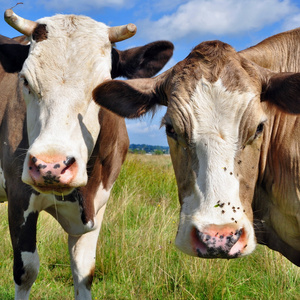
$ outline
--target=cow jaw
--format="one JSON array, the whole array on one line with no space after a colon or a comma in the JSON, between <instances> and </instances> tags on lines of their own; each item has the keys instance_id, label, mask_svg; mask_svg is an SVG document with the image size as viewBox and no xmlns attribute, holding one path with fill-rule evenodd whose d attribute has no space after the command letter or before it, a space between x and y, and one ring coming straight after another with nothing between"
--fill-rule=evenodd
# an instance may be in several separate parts
<instances>
[{"instance_id":1,"label":"cow jaw","mask_svg":"<svg viewBox=\"0 0 300 300\"><path fill-rule=\"evenodd\" d=\"M252 214L240 198L240 184L235 159L240 150L240 135L239 128L242 117L255 96L251 93L229 92L222 86L221 79L212 84L201 78L194 91L189 102L181 106L177 104L175 110L169 105L166 118L170 118L178 133L182 127L184 133L190 132L189 141L183 142L184 138L178 136L176 141L169 137L170 151L177 180L181 207L180 222L176 240L176 244L179 249L189 255L210 258L234 258L250 254L255 248L256 243L252 221Z\"/></svg>"},{"instance_id":2,"label":"cow jaw","mask_svg":"<svg viewBox=\"0 0 300 300\"><path fill-rule=\"evenodd\" d=\"M67 16L58 15L53 17L40 20L39 23L46 24L47 34L45 39L41 41L32 40L29 55L23 66L20 76L23 86L23 93L27 108L27 129L30 146L26 155L21 179L38 191L43 193L68 194L75 188L86 185L87 181L87 163L96 142L100 129L98 117L99 108L92 100L92 90L100 83L110 78L111 64L111 44L109 40L107 26L85 17ZM77 22L75 31L72 25Z\"/></svg>"}]
</instances>

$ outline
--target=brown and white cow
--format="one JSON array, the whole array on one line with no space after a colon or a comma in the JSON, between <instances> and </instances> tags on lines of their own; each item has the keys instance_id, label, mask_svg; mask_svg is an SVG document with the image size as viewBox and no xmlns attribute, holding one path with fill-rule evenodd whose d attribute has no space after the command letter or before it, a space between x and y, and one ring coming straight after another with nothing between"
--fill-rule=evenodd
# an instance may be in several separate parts
<instances>
[{"instance_id":1,"label":"brown and white cow","mask_svg":"<svg viewBox=\"0 0 300 300\"><path fill-rule=\"evenodd\" d=\"M100 109L92 99L92 91L100 83L113 77L120 76L131 78L153 76L164 66L174 52L172 43L165 41L154 42L144 46L122 51L111 48L113 43L132 36L137 28L133 25L110 28L104 24L83 16L67 15L58 15L33 22L18 17L11 9L5 13L7 22L26 36L31 45L26 45L25 37L10 39L0 35L0 122L0 160L1 164L0 189L1 201L8 199L9 223L14 255L15 299L28 299L31 287L37 276L39 268L39 259L36 246L36 226L39 212L45 210L55 217L68 234L68 240L76 299L89 299L95 264L95 250L103 216L111 188L118 175L129 145L124 119L104 109Z\"/></svg>"},{"instance_id":2,"label":"brown and white cow","mask_svg":"<svg viewBox=\"0 0 300 300\"><path fill-rule=\"evenodd\" d=\"M159 105L167 105L167 111L162 122L165 126L178 187L179 199L181 206L180 220L176 240L177 247L189 255L208 258L235 258L250 254L255 248L257 242L280 252L296 265L300 265L300 90L300 54L300 29L296 29L272 37L253 47L237 53L231 46L219 41L204 42L195 47L185 59L166 72L152 79L139 79L124 81L112 81L101 84L93 93L95 102L124 117L136 118Z\"/></svg>"}]
</instances>

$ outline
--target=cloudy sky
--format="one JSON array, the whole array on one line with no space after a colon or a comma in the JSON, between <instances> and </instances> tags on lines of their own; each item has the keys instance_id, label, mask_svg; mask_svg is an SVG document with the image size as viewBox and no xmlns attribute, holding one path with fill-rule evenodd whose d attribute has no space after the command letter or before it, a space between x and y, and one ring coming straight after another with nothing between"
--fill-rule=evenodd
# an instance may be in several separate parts
<instances>
[{"instance_id":1,"label":"cloudy sky","mask_svg":"<svg viewBox=\"0 0 300 300\"><path fill-rule=\"evenodd\" d=\"M163 39L172 41L175 46L174 56L165 68L169 68L187 56L192 48L203 41L218 39L230 44L237 50L241 50L253 45L270 36L283 31L295 28L300 26L300 0L290 0L129 0L86 0L82 1L76 0L23 0L24 5L19 5L13 10L23 17L33 20L58 13L87 15L110 26L132 23L137 24L138 32L134 37L117 45L121 49L142 45L151 41ZM152 145L168 145L163 128L160 129L160 122L165 110L161 108L154 118L147 116L140 120L134 120L126 121L131 143L144 143ZM13 37L19 34L11 28L1 18L0 23L0 34ZM14 6L19 0L0 0L0 9L3 13L6 9Z\"/></svg>"}]
</instances>

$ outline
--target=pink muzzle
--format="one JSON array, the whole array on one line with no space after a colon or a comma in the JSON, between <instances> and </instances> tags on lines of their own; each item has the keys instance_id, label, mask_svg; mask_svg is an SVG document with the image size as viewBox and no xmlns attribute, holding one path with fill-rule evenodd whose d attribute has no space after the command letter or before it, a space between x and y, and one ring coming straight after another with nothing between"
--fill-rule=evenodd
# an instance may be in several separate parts
<instances>
[{"instance_id":1,"label":"pink muzzle","mask_svg":"<svg viewBox=\"0 0 300 300\"><path fill-rule=\"evenodd\" d=\"M28 166L28 171L33 183L32 185L38 187L38 189L47 190L53 190L58 191L62 188L70 188L75 177L78 171L78 166L76 161L74 157L47 157L42 159L34 156L30 156Z\"/></svg>"},{"instance_id":2,"label":"pink muzzle","mask_svg":"<svg viewBox=\"0 0 300 300\"><path fill-rule=\"evenodd\" d=\"M247 234L244 228L239 228L234 224L230 224L232 223L224 225L210 225L200 232L199 230L194 227L191 232L191 237L193 248L199 257L214 258L234 258L238 257L242 255L244 250L247 246Z\"/></svg>"}]
</instances>

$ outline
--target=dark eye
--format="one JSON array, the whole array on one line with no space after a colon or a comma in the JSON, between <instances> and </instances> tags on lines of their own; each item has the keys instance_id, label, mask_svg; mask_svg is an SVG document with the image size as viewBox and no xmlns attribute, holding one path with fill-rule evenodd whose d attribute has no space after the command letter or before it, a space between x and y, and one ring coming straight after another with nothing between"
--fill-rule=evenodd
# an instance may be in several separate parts
<instances>
[{"instance_id":1,"label":"dark eye","mask_svg":"<svg viewBox=\"0 0 300 300\"><path fill-rule=\"evenodd\" d=\"M174 139L178 138L177 137L177 135L172 125L171 124L167 124L165 125L166 129L166 134L170 137Z\"/></svg>"},{"instance_id":2,"label":"dark eye","mask_svg":"<svg viewBox=\"0 0 300 300\"><path fill-rule=\"evenodd\" d=\"M264 127L264 122L261 122L258 126L256 130L255 137L255 138L261 135L263 131Z\"/></svg>"},{"instance_id":3,"label":"dark eye","mask_svg":"<svg viewBox=\"0 0 300 300\"><path fill-rule=\"evenodd\" d=\"M31 93L28 80L26 79L27 78L22 76L23 83L24 87L25 87L28 89L29 95Z\"/></svg>"},{"instance_id":4,"label":"dark eye","mask_svg":"<svg viewBox=\"0 0 300 300\"><path fill-rule=\"evenodd\" d=\"M26 78L23 79L24 85L25 86L27 87L29 84Z\"/></svg>"}]
</instances>

